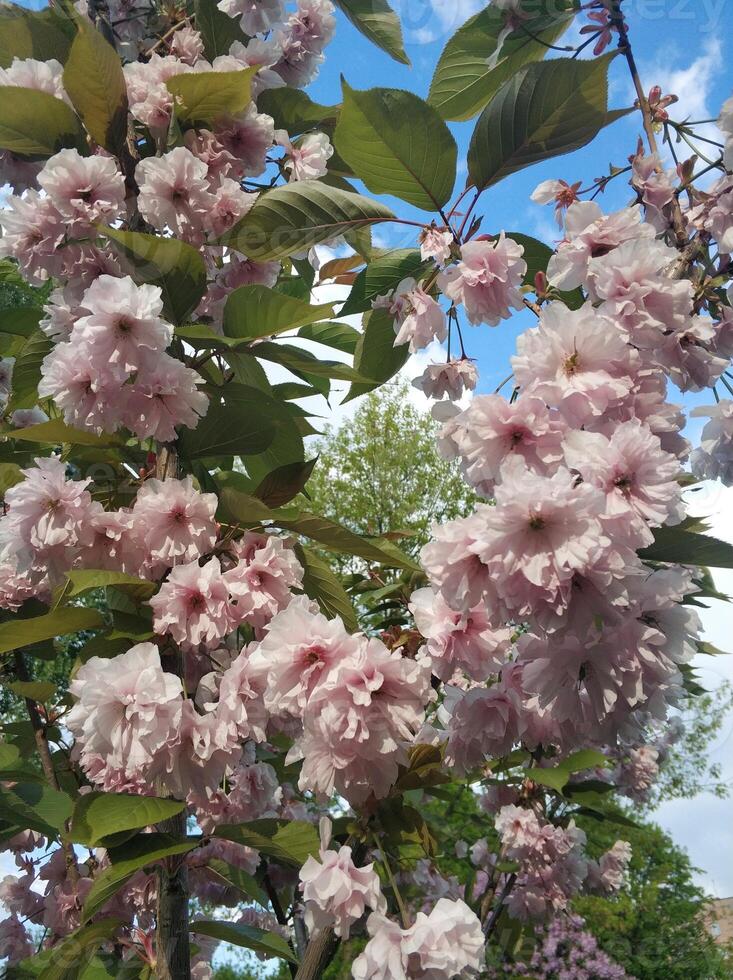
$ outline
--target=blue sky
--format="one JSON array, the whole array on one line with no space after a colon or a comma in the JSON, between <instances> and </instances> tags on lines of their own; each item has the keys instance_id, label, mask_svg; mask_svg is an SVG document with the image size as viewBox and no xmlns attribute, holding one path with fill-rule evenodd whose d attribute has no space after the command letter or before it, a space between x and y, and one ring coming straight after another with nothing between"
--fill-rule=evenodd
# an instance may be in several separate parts
<instances>
[{"instance_id":1,"label":"blue sky","mask_svg":"<svg viewBox=\"0 0 733 980\"><path fill-rule=\"evenodd\" d=\"M680 102L669 111L674 119L713 117L733 89L732 37L730 30L731 0L628 0L624 5L642 80L647 91L654 83L679 96ZM405 88L425 97L435 64L447 39L466 18L484 5L473 0L402 0L396 5L405 26L406 46L413 67L399 65L365 40L339 12L336 36L318 79L308 90L312 98L323 103L340 102L340 74L355 88L379 86ZM534 205L528 198L539 181L551 177L588 181L606 172L610 162L624 166L641 130L638 113L617 121L586 148L523 171L483 195L480 213L485 214L483 232L520 231L551 243L560 236L550 208ZM693 862L702 869L701 880L715 895L733 895L731 803L702 796L695 800L666 803L654 817L690 852ZM521 312L497 328L484 326L466 329L467 352L477 361L481 376L479 391L491 391L506 377L517 334L533 324L533 314ZM714 533L733 542L733 492L709 486L694 501L697 510L711 515ZM704 617L708 640L723 649L729 648L730 607L718 602ZM630 106L634 98L625 62L618 57L610 68L610 103L612 107ZM699 665L704 684L711 689L733 674L732 658L704 659ZM414 228L380 227L377 242L394 247L410 247L415 243ZM714 755L733 781L733 738L729 726L715 745ZM629 202L629 187L619 178L598 201L605 210L613 210ZM464 160L474 121L450 125L459 144L459 161ZM426 215L399 201L387 201L400 216L423 221ZM733 595L733 570L716 576L719 588ZM713 400L705 395L684 398L687 406ZM459 165L457 188L462 186L466 171ZM578 24L569 32L568 41L578 40ZM409 378L420 372L414 361L408 367ZM337 422L344 414L336 411L330 418ZM27 6L40 7L46 4L31 0Z\"/></svg>"}]
</instances>

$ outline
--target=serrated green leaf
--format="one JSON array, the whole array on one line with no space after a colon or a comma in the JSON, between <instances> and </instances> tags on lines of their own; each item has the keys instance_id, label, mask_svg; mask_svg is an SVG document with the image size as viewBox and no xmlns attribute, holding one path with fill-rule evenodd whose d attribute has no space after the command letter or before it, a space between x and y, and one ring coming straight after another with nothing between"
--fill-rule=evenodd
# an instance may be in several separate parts
<instances>
[{"instance_id":1,"label":"serrated green leaf","mask_svg":"<svg viewBox=\"0 0 733 980\"><path fill-rule=\"evenodd\" d=\"M29 782L17 782L9 788L0 790L0 806L23 826L51 836L56 836L65 830L66 821L70 818L73 808L72 798L65 793L54 789L45 783Z\"/></svg>"},{"instance_id":2,"label":"serrated green leaf","mask_svg":"<svg viewBox=\"0 0 733 980\"><path fill-rule=\"evenodd\" d=\"M72 817L71 834L73 840L89 847L96 846L106 838L128 831L141 829L158 823L185 810L185 804L176 800L125 794L92 792L80 796L76 803Z\"/></svg>"},{"instance_id":3,"label":"serrated green leaf","mask_svg":"<svg viewBox=\"0 0 733 980\"><path fill-rule=\"evenodd\" d=\"M30 408L36 405L38 401L38 385L41 378L41 367L44 359L54 346L51 340L42 331L38 330L28 338L18 354L13 368L11 394L6 411L10 413L18 409Z\"/></svg>"},{"instance_id":4,"label":"serrated green leaf","mask_svg":"<svg viewBox=\"0 0 733 980\"><path fill-rule=\"evenodd\" d=\"M559 768L533 768L524 770L526 777L534 782L561 792L568 781L570 775L569 771Z\"/></svg>"},{"instance_id":5,"label":"serrated green leaf","mask_svg":"<svg viewBox=\"0 0 733 980\"><path fill-rule=\"evenodd\" d=\"M373 390L394 376L405 364L409 356L409 346L405 344L394 346L395 336L394 319L387 309L374 309L363 317L363 330L354 357L354 366L360 375L372 378L373 382L365 383L356 382L352 384L342 404Z\"/></svg>"},{"instance_id":6,"label":"serrated green leaf","mask_svg":"<svg viewBox=\"0 0 733 980\"><path fill-rule=\"evenodd\" d=\"M428 267L428 263L424 262L418 249L394 249L370 260L365 268L357 276L339 315L344 316L367 311L371 308L371 301L377 297L388 293L396 287L403 279L411 277L417 279Z\"/></svg>"},{"instance_id":7,"label":"serrated green leaf","mask_svg":"<svg viewBox=\"0 0 733 980\"><path fill-rule=\"evenodd\" d=\"M521 21L514 30L506 34L507 12L492 4L471 18L450 38L440 57L431 82L428 102L438 110L443 118L456 121L470 119L486 105L501 86L525 64L543 59L548 51L547 45L557 40L566 28L573 15L571 2L549 4L540 2L530 19Z\"/></svg>"},{"instance_id":8,"label":"serrated green leaf","mask_svg":"<svg viewBox=\"0 0 733 980\"><path fill-rule=\"evenodd\" d=\"M30 338L37 331L39 322L43 314L42 308L30 306L7 308L0 310L0 331L20 337Z\"/></svg>"},{"instance_id":9,"label":"serrated green leaf","mask_svg":"<svg viewBox=\"0 0 733 980\"><path fill-rule=\"evenodd\" d=\"M455 140L436 110L411 92L380 87L358 92L342 80L343 105L334 134L335 145L341 156L372 193L393 195L431 213L440 210L452 193L456 175L457 151Z\"/></svg>"},{"instance_id":10,"label":"serrated green leaf","mask_svg":"<svg viewBox=\"0 0 733 980\"><path fill-rule=\"evenodd\" d=\"M53 58L64 64L75 33L74 23L51 8L35 11L23 10L17 6L0 8L0 67L9 68L14 58L24 59L31 58L41 61L47 61Z\"/></svg>"},{"instance_id":11,"label":"serrated green leaf","mask_svg":"<svg viewBox=\"0 0 733 980\"><path fill-rule=\"evenodd\" d=\"M267 89L260 94L257 99L258 111L263 112L273 117L276 128L285 129L291 136L298 135L307 130L330 128L338 118L340 105L322 105L315 102L303 91L286 86L286 87Z\"/></svg>"},{"instance_id":12,"label":"serrated green leaf","mask_svg":"<svg viewBox=\"0 0 733 980\"><path fill-rule=\"evenodd\" d=\"M100 612L94 609L77 607L68 607L58 609L41 616L29 619L16 618L0 624L0 654L59 636L77 632L86 629L94 629L103 625L104 620Z\"/></svg>"},{"instance_id":13,"label":"serrated green leaf","mask_svg":"<svg viewBox=\"0 0 733 980\"><path fill-rule=\"evenodd\" d=\"M219 242L245 254L250 258L264 260L284 258L336 237L346 232L394 219L394 214L389 208L364 196L329 187L318 181L298 181L271 190L261 195L254 206L242 220L221 238Z\"/></svg>"},{"instance_id":14,"label":"serrated green leaf","mask_svg":"<svg viewBox=\"0 0 733 980\"><path fill-rule=\"evenodd\" d=\"M123 921L117 917L109 917L76 930L62 940L49 951L46 965L39 975L39 980L79 980L86 975L83 969L103 943L114 936Z\"/></svg>"},{"instance_id":15,"label":"serrated green leaf","mask_svg":"<svg viewBox=\"0 0 733 980\"><path fill-rule=\"evenodd\" d=\"M280 466L268 473L253 491L253 495L271 508L280 507L287 503L300 493L303 489L312 472L317 460L313 459L306 461L298 461Z\"/></svg>"},{"instance_id":16,"label":"serrated green leaf","mask_svg":"<svg viewBox=\"0 0 733 980\"><path fill-rule=\"evenodd\" d=\"M55 607L67 600L92 589L113 586L121 589L139 601L150 597L157 589L157 583L119 572L97 569L79 569L67 573L65 583L57 592L55 596Z\"/></svg>"},{"instance_id":17,"label":"serrated green leaf","mask_svg":"<svg viewBox=\"0 0 733 980\"><path fill-rule=\"evenodd\" d=\"M338 6L357 29L367 38L397 61L410 66L410 60L405 51L399 17L385 0L335 0Z\"/></svg>"},{"instance_id":18,"label":"serrated green leaf","mask_svg":"<svg viewBox=\"0 0 733 980\"><path fill-rule=\"evenodd\" d=\"M281 958L293 963L298 962L286 940L277 933L268 932L259 928L240 923L231 923L218 920L196 920L190 924L190 931L194 933L207 936L242 947L250 949L261 955Z\"/></svg>"},{"instance_id":19,"label":"serrated green leaf","mask_svg":"<svg viewBox=\"0 0 733 980\"><path fill-rule=\"evenodd\" d=\"M228 115L234 115L242 111L251 101L251 81L260 66L254 66L237 71L215 71L186 73L173 76L166 81L166 86L173 96L176 116L183 125L213 124L216 119Z\"/></svg>"},{"instance_id":20,"label":"serrated green leaf","mask_svg":"<svg viewBox=\"0 0 733 980\"><path fill-rule=\"evenodd\" d=\"M77 148L82 154L87 152L85 136L79 119L66 103L43 91L13 86L4 86L0 103L0 149L8 150L21 156L48 158L64 148Z\"/></svg>"},{"instance_id":21,"label":"serrated green leaf","mask_svg":"<svg viewBox=\"0 0 733 980\"><path fill-rule=\"evenodd\" d=\"M82 119L87 130L96 143L113 153L119 154L125 145L127 134L127 115L128 109L127 90L120 59L116 51L85 18L76 17L77 33L70 50L63 74L64 87L74 107Z\"/></svg>"},{"instance_id":22,"label":"serrated green leaf","mask_svg":"<svg viewBox=\"0 0 733 980\"><path fill-rule=\"evenodd\" d=\"M199 303L206 290L206 269L200 252L186 243L174 238L164 238L154 235L101 227L102 232L133 266L133 275L138 283L151 283L161 287L165 315L173 324L182 324Z\"/></svg>"},{"instance_id":23,"label":"serrated green leaf","mask_svg":"<svg viewBox=\"0 0 733 980\"><path fill-rule=\"evenodd\" d=\"M5 686L19 696L44 703L50 700L56 692L56 685L50 682L36 681L17 681L13 682L6 682Z\"/></svg>"},{"instance_id":24,"label":"serrated green leaf","mask_svg":"<svg viewBox=\"0 0 733 980\"><path fill-rule=\"evenodd\" d=\"M283 863L300 867L310 855L318 855L320 847L317 831L312 824L302 821L292 821L272 819L262 819L240 824L220 824L215 830L213 836L226 839L252 847L264 854Z\"/></svg>"},{"instance_id":25,"label":"serrated green leaf","mask_svg":"<svg viewBox=\"0 0 733 980\"><path fill-rule=\"evenodd\" d=\"M254 877L241 869L231 865L226 861L214 858L208 861L207 869L215 874L226 883L264 907L268 906L268 898L258 884Z\"/></svg>"},{"instance_id":26,"label":"serrated green leaf","mask_svg":"<svg viewBox=\"0 0 733 980\"><path fill-rule=\"evenodd\" d=\"M241 29L238 18L229 16L218 9L217 0L194 0L195 21L197 30L200 32L204 46L205 57L211 62L218 56L228 55L232 44L238 41L246 45L248 39Z\"/></svg>"},{"instance_id":27,"label":"serrated green leaf","mask_svg":"<svg viewBox=\"0 0 733 980\"><path fill-rule=\"evenodd\" d=\"M607 76L611 54L589 61L561 58L525 66L501 87L478 119L468 151L469 182L481 190L534 163L575 150L589 143L601 129L619 115L607 111L608 82Z\"/></svg>"},{"instance_id":28,"label":"serrated green leaf","mask_svg":"<svg viewBox=\"0 0 733 980\"><path fill-rule=\"evenodd\" d=\"M237 288L229 294L224 308L223 327L225 335L231 338L253 340L275 335L290 329L295 329L333 315L332 303L315 306L262 285L248 285Z\"/></svg>"},{"instance_id":29,"label":"serrated green leaf","mask_svg":"<svg viewBox=\"0 0 733 980\"><path fill-rule=\"evenodd\" d=\"M295 549L298 559L304 570L303 581L303 590L307 596L317 601L324 614L329 618L340 617L348 631L357 632L359 625L353 605L341 583L328 564L310 549L298 544Z\"/></svg>"},{"instance_id":30,"label":"serrated green leaf","mask_svg":"<svg viewBox=\"0 0 733 980\"><path fill-rule=\"evenodd\" d=\"M114 434L104 433L100 435L90 430L82 430L67 426L61 419L52 420L23 428L6 431L2 434L16 440L53 445L67 444L99 448L110 446L118 446L123 445L122 439Z\"/></svg>"},{"instance_id":31,"label":"serrated green leaf","mask_svg":"<svg viewBox=\"0 0 733 980\"><path fill-rule=\"evenodd\" d=\"M590 749L575 751L569 756L558 763L558 768L570 773L574 773L586 769L606 766L608 762L607 758L601 751Z\"/></svg>"},{"instance_id":32,"label":"serrated green leaf","mask_svg":"<svg viewBox=\"0 0 733 980\"><path fill-rule=\"evenodd\" d=\"M179 439L181 453L187 460L224 455L242 456L263 453L274 441L283 422L279 403L258 389L230 382L223 391L223 401L212 395L207 413L195 430L184 430Z\"/></svg>"},{"instance_id":33,"label":"serrated green leaf","mask_svg":"<svg viewBox=\"0 0 733 980\"><path fill-rule=\"evenodd\" d=\"M108 855L112 863L95 878L84 902L83 914L85 922L92 918L138 870L150 866L167 857L186 854L201 844L203 838L182 840L177 840L170 835L159 833L139 835L119 848L109 849Z\"/></svg>"},{"instance_id":34,"label":"serrated green leaf","mask_svg":"<svg viewBox=\"0 0 733 980\"><path fill-rule=\"evenodd\" d=\"M657 562L687 564L724 568L733 568L733 545L708 535L686 530L678 526L664 526L653 530L655 540L652 545L639 551L639 556L644 560Z\"/></svg>"}]
</instances>

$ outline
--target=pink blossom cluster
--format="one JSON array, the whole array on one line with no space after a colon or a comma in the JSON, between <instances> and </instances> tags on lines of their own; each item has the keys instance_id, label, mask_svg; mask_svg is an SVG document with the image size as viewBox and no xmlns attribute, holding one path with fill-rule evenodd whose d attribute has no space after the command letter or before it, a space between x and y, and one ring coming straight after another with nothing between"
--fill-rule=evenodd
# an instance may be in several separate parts
<instances>
[{"instance_id":1,"label":"pink blossom cluster","mask_svg":"<svg viewBox=\"0 0 733 980\"><path fill-rule=\"evenodd\" d=\"M417 980L421 977L433 977L442 980L480 970L483 964L484 939L480 921L475 914L463 901L440 898L429 914L418 912L414 924L407 928L402 928L378 912L373 912L366 921L370 939L363 951L352 964L352 977L356 980Z\"/></svg>"},{"instance_id":2,"label":"pink blossom cluster","mask_svg":"<svg viewBox=\"0 0 733 980\"><path fill-rule=\"evenodd\" d=\"M203 381L196 372L165 352L172 339L172 327L161 318L163 305L160 286L136 285L131 278L100 275L80 296L73 312L67 319L65 303L61 307L68 332L43 360L39 396L53 398L69 426L112 432L124 425L142 439L154 435L163 442L175 439L177 426L195 427L208 408L208 397L197 388ZM48 313L48 330L58 337L61 330L58 312L52 303Z\"/></svg>"}]
</instances>

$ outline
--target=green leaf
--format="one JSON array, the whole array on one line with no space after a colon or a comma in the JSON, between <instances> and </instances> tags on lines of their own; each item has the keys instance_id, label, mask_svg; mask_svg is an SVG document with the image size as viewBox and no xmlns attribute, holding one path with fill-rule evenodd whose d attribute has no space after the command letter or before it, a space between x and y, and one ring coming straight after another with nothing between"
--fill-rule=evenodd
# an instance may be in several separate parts
<instances>
[{"instance_id":1,"label":"green leaf","mask_svg":"<svg viewBox=\"0 0 733 980\"><path fill-rule=\"evenodd\" d=\"M36 331L43 312L39 307L26 306L7 308L0 310L0 332L30 338Z\"/></svg>"},{"instance_id":2,"label":"green leaf","mask_svg":"<svg viewBox=\"0 0 733 980\"><path fill-rule=\"evenodd\" d=\"M215 830L213 836L237 842L256 849L266 856L273 858L283 863L300 867L310 855L318 855L320 847L317 831L312 824L302 821L292 821L272 819L263 819L240 824L220 824Z\"/></svg>"},{"instance_id":3,"label":"green leaf","mask_svg":"<svg viewBox=\"0 0 733 980\"><path fill-rule=\"evenodd\" d=\"M227 884L233 887L265 908L268 904L268 899L253 876L242 870L231 865L225 861L214 858L208 862L207 869L215 874Z\"/></svg>"},{"instance_id":4,"label":"green leaf","mask_svg":"<svg viewBox=\"0 0 733 980\"><path fill-rule=\"evenodd\" d=\"M504 33L507 20L506 12L491 4L468 20L448 42L440 57L431 82L428 102L438 110L443 118L456 121L470 119L486 105L502 84L514 75L524 64L542 60L548 51L547 46L559 38L573 16L572 3L543 3L544 9L530 19L522 22L500 43L500 38Z\"/></svg>"},{"instance_id":5,"label":"green leaf","mask_svg":"<svg viewBox=\"0 0 733 980\"><path fill-rule=\"evenodd\" d=\"M273 117L276 128L285 129L291 136L300 134L306 130L330 128L337 120L340 109L339 105L322 105L313 101L304 91L288 87L265 89L258 97L257 102L258 110Z\"/></svg>"},{"instance_id":6,"label":"green leaf","mask_svg":"<svg viewBox=\"0 0 733 980\"><path fill-rule=\"evenodd\" d=\"M66 444L100 448L112 445L123 445L120 437L106 433L98 435L93 430L81 430L68 426L59 418L35 425L2 433L16 440L53 445Z\"/></svg>"},{"instance_id":7,"label":"green leaf","mask_svg":"<svg viewBox=\"0 0 733 980\"><path fill-rule=\"evenodd\" d=\"M457 147L454 138L435 109L412 93L396 89L375 88L364 91L353 90L342 80L343 106L334 135L334 142L341 156L372 193L390 194L427 211L437 212L447 201L453 189L456 175Z\"/></svg>"},{"instance_id":8,"label":"green leaf","mask_svg":"<svg viewBox=\"0 0 733 980\"><path fill-rule=\"evenodd\" d=\"M395 249L373 259L368 264L357 276L347 299L342 307L339 315L344 316L367 311L371 308L371 301L380 295L384 295L393 289L404 279L410 277L417 279L428 267L428 263L423 261L420 251L416 249Z\"/></svg>"},{"instance_id":9,"label":"green leaf","mask_svg":"<svg viewBox=\"0 0 733 980\"><path fill-rule=\"evenodd\" d=\"M119 847L108 850L108 855L112 863L96 877L84 903L83 914L86 922L95 915L138 870L150 866L167 857L186 854L201 844L204 838L190 838L186 840L177 840L169 835L160 833L141 834Z\"/></svg>"},{"instance_id":10,"label":"green leaf","mask_svg":"<svg viewBox=\"0 0 733 980\"><path fill-rule=\"evenodd\" d=\"M226 336L239 339L260 339L316 322L334 314L332 304L315 306L262 285L246 285L236 289L229 294L224 308L223 327Z\"/></svg>"},{"instance_id":11,"label":"green leaf","mask_svg":"<svg viewBox=\"0 0 733 980\"><path fill-rule=\"evenodd\" d=\"M343 404L378 387L391 378L403 367L409 357L409 348L407 344L395 345L394 319L387 309L375 309L363 317L364 328L354 356L354 367L361 374L374 380L369 383L353 383L342 403Z\"/></svg>"},{"instance_id":12,"label":"green leaf","mask_svg":"<svg viewBox=\"0 0 733 980\"><path fill-rule=\"evenodd\" d=\"M363 382L366 380L351 367L343 362L320 359L310 352L302 348L287 344L271 342L262 342L252 349L258 358L278 363L313 384L309 375L316 377Z\"/></svg>"},{"instance_id":13,"label":"green leaf","mask_svg":"<svg viewBox=\"0 0 733 980\"><path fill-rule=\"evenodd\" d=\"M25 479L19 465L12 463L0 463L0 498L3 498L7 490L21 482Z\"/></svg>"},{"instance_id":14,"label":"green leaf","mask_svg":"<svg viewBox=\"0 0 733 980\"><path fill-rule=\"evenodd\" d=\"M41 378L41 366L44 359L53 348L53 343L42 331L38 330L27 339L17 356L12 375L12 392L6 411L10 413L20 408L30 408L36 405L38 401L38 385Z\"/></svg>"},{"instance_id":15,"label":"green leaf","mask_svg":"<svg viewBox=\"0 0 733 980\"><path fill-rule=\"evenodd\" d=\"M393 546L384 549L381 540L364 537L329 519L303 511L292 516L290 511L281 516L275 511L272 516L277 526L303 535L319 542L331 550L338 552L361 557L366 560L393 567L401 567L412 571L419 570L410 559Z\"/></svg>"},{"instance_id":16,"label":"green leaf","mask_svg":"<svg viewBox=\"0 0 733 980\"><path fill-rule=\"evenodd\" d=\"M269 932L256 927L246 925L242 923L231 923L218 920L196 920L190 924L190 931L236 945L250 949L264 956L275 956L294 963L298 962L286 940L278 934Z\"/></svg>"},{"instance_id":17,"label":"green leaf","mask_svg":"<svg viewBox=\"0 0 733 980\"><path fill-rule=\"evenodd\" d=\"M246 44L248 39L239 26L239 21L237 17L232 18L218 9L216 0L194 0L195 21L197 30L200 32L204 46L204 53L207 60L213 61L216 57L229 54L230 47L234 42L238 41Z\"/></svg>"},{"instance_id":18,"label":"green leaf","mask_svg":"<svg viewBox=\"0 0 733 980\"><path fill-rule=\"evenodd\" d=\"M557 768L533 768L524 770L526 777L534 782L561 792L568 781L570 774L568 770Z\"/></svg>"},{"instance_id":19,"label":"green leaf","mask_svg":"<svg viewBox=\"0 0 733 980\"><path fill-rule=\"evenodd\" d=\"M317 460L313 459L308 461L298 461L281 466L268 473L253 491L253 495L268 506L273 508L282 506L290 501L302 491L313 470Z\"/></svg>"},{"instance_id":20,"label":"green leaf","mask_svg":"<svg viewBox=\"0 0 733 980\"><path fill-rule=\"evenodd\" d=\"M218 241L250 257L261 260L281 259L347 232L394 219L394 213L384 205L363 196L329 187L318 181L298 181L285 186L277 187L260 196L254 206L242 220Z\"/></svg>"},{"instance_id":21,"label":"green leaf","mask_svg":"<svg viewBox=\"0 0 733 980\"><path fill-rule=\"evenodd\" d=\"M64 88L92 138L96 143L113 153L119 154L125 146L127 135L127 119L128 105L126 84L119 55L94 26L82 17L76 17L77 31L63 73Z\"/></svg>"},{"instance_id":22,"label":"green leaf","mask_svg":"<svg viewBox=\"0 0 733 980\"><path fill-rule=\"evenodd\" d=\"M4 653L46 640L87 629L94 629L103 625L104 621L99 611L90 608L74 607L67 607L30 619L17 618L0 624L0 653Z\"/></svg>"},{"instance_id":23,"label":"green leaf","mask_svg":"<svg viewBox=\"0 0 733 980\"><path fill-rule=\"evenodd\" d=\"M85 136L78 117L66 103L42 91L12 86L5 86L0 101L0 148L25 156L48 158L64 148L75 148L85 154L87 150Z\"/></svg>"},{"instance_id":24,"label":"green leaf","mask_svg":"<svg viewBox=\"0 0 733 980\"><path fill-rule=\"evenodd\" d=\"M335 0L338 6L357 29L374 44L383 50L395 60L409 66L410 60L404 49L401 26L399 19L386 0Z\"/></svg>"},{"instance_id":25,"label":"green leaf","mask_svg":"<svg viewBox=\"0 0 733 980\"><path fill-rule=\"evenodd\" d=\"M141 829L158 823L185 810L185 803L176 800L116 793L92 792L78 797L72 817L71 834L74 841L89 847L95 846L107 838L122 832Z\"/></svg>"},{"instance_id":26,"label":"green leaf","mask_svg":"<svg viewBox=\"0 0 733 980\"><path fill-rule=\"evenodd\" d=\"M73 809L73 802L68 794L54 789L46 784L30 783L14 783L11 788L0 790L0 805L12 815L13 819L30 828L53 837L64 831L66 823L70 817Z\"/></svg>"},{"instance_id":27,"label":"green leaf","mask_svg":"<svg viewBox=\"0 0 733 980\"><path fill-rule=\"evenodd\" d=\"M48 958L45 966L39 975L39 980L81 980L86 974L83 968L92 958L102 944L112 938L122 924L122 919L115 917L109 917L76 930L48 951Z\"/></svg>"},{"instance_id":28,"label":"green leaf","mask_svg":"<svg viewBox=\"0 0 733 980\"><path fill-rule=\"evenodd\" d=\"M269 520L273 517L271 508L261 500L255 497L253 493L252 481L243 474L229 471L222 471L215 474L214 479L215 483L218 488L219 504L219 517L222 521L247 525Z\"/></svg>"},{"instance_id":29,"label":"green leaf","mask_svg":"<svg viewBox=\"0 0 733 980\"><path fill-rule=\"evenodd\" d=\"M572 773L578 772L587 769L606 766L608 762L607 757L602 753L596 750L590 749L575 751L567 758L558 763L558 768L567 772Z\"/></svg>"},{"instance_id":30,"label":"green leaf","mask_svg":"<svg viewBox=\"0 0 733 980\"><path fill-rule=\"evenodd\" d=\"M15 6L0 8L0 67L9 68L14 58L24 59L31 58L41 61L47 61L53 58L64 64L75 33L75 27L71 20L61 15L52 7L37 11L24 10Z\"/></svg>"},{"instance_id":31,"label":"green leaf","mask_svg":"<svg viewBox=\"0 0 733 980\"><path fill-rule=\"evenodd\" d=\"M481 190L534 163L575 150L589 143L601 129L619 115L607 111L608 82L607 76L611 54L588 61L561 58L526 66L503 85L478 119L468 151L469 181Z\"/></svg>"},{"instance_id":32,"label":"green leaf","mask_svg":"<svg viewBox=\"0 0 733 980\"><path fill-rule=\"evenodd\" d=\"M20 681L5 683L5 686L19 696L44 703L50 700L56 692L56 685L50 682L36 681L24 682Z\"/></svg>"},{"instance_id":33,"label":"green leaf","mask_svg":"<svg viewBox=\"0 0 733 980\"><path fill-rule=\"evenodd\" d=\"M733 568L733 545L705 534L685 530L678 526L665 526L654 529L654 543L648 547L639 551L639 556L646 561L668 562L725 568Z\"/></svg>"},{"instance_id":34,"label":"green leaf","mask_svg":"<svg viewBox=\"0 0 733 980\"><path fill-rule=\"evenodd\" d=\"M347 324L339 322L322 322L304 326L298 332L299 337L327 346L345 353L354 355L360 335L359 331Z\"/></svg>"},{"instance_id":35,"label":"green leaf","mask_svg":"<svg viewBox=\"0 0 733 980\"><path fill-rule=\"evenodd\" d=\"M152 283L161 286L165 315L173 324L181 324L199 303L206 290L206 271L202 256L197 249L177 239L160 237L138 232L129 232L108 228L100 228L102 232L133 266L133 275L138 283Z\"/></svg>"},{"instance_id":36,"label":"green leaf","mask_svg":"<svg viewBox=\"0 0 733 980\"><path fill-rule=\"evenodd\" d=\"M64 585L55 594L55 607L68 599L93 589L112 586L122 589L139 601L146 599L153 595L157 588L157 583L119 572L96 569L79 569L67 573Z\"/></svg>"},{"instance_id":37,"label":"green leaf","mask_svg":"<svg viewBox=\"0 0 733 980\"><path fill-rule=\"evenodd\" d=\"M186 125L212 124L216 119L226 115L233 115L242 111L251 102L251 81L254 74L260 69L258 65L238 71L217 72L219 71L197 72L175 75L167 80L166 84L174 99L176 117Z\"/></svg>"},{"instance_id":38,"label":"green leaf","mask_svg":"<svg viewBox=\"0 0 733 980\"><path fill-rule=\"evenodd\" d=\"M353 605L339 579L330 568L329 564L313 551L297 543L295 550L299 561L304 568L303 583L303 590L307 596L317 601L324 614L329 618L340 617L348 631L355 632L360 628Z\"/></svg>"},{"instance_id":39,"label":"green leaf","mask_svg":"<svg viewBox=\"0 0 733 980\"><path fill-rule=\"evenodd\" d=\"M195 430L183 430L179 440L181 454L188 459L206 458L221 455L233 455L240 456L263 453L276 439L278 424L282 424L282 419L274 419L273 414L281 404L257 388L231 383L223 391L223 400L217 395L211 395L208 411Z\"/></svg>"}]
</instances>

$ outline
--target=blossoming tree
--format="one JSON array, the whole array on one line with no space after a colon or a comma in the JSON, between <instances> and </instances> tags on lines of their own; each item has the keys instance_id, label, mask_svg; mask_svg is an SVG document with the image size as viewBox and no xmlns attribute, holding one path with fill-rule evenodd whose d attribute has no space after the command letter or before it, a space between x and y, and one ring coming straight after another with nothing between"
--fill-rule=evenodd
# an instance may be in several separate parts
<instances>
[{"instance_id":1,"label":"blossoming tree","mask_svg":"<svg viewBox=\"0 0 733 980\"><path fill-rule=\"evenodd\" d=\"M629 849L622 839L597 861L587 856L574 812L604 816L607 793L643 794L657 769L669 712L694 686L688 661L701 649L696 604L715 591L706 565L731 565L731 550L685 516L683 490L700 477L733 481L733 401L723 397L733 342L729 283L733 244L733 103L726 102L719 123L723 136L666 171L658 142L679 135L696 148L695 125L670 119L671 98L641 83L620 0L494 0L447 41L426 101L399 89L343 87L339 104L317 105L302 90L315 75L336 25L331 0L196 0L187 7L138 0L60 0L37 14L10 7L0 15L0 167L13 192L0 216L3 279L46 290L45 307L15 307L0 314L3 389L0 644L5 680L27 709L27 721L7 724L0 750L2 841L20 872L3 880L0 951L16 976L207 977L215 943L225 940L286 961L297 980L320 977L338 943L356 932L369 938L352 967L354 979L449 978L481 972L487 942L509 955L537 923L562 916L581 889L609 894L622 885ZM313 431L301 398L329 394L331 380L350 381L349 398L376 388L433 339L447 342L448 357L417 380L441 419L440 445L483 500L471 515L436 527L416 566L391 539L363 537L308 511L305 437ZM555 251L534 238L482 224L481 193L535 162L577 149L630 108L607 107L607 77L614 55L634 80L643 143L595 183L545 181L533 197L554 205L564 237ZM432 868L441 838L419 807L452 780L469 780L501 842L456 893ZM464 411L456 403L478 380L461 328L493 329L526 308L538 321L518 339L511 395L476 395ZM397 627L381 635L360 632L350 596L309 542L366 559L372 571L353 586L390 602ZM338 0L338 6L366 36L404 63L399 20L384 1ZM81 633L68 694L34 678L34 663L54 656L57 638ZM685 412L666 400L668 380L683 392L713 388L700 448L682 435ZM474 120L464 189L455 194L458 149L445 120ZM369 232L382 222L414 230L414 248L377 250ZM608 182L625 175L631 182L630 205L607 215L595 199ZM313 286L329 282L347 286L341 305L312 303ZM419 208L424 220L407 219L354 187ZM584 37L576 50L556 44L577 17ZM314 248L337 242L340 256L319 268ZM379 566L405 571L401 581L380 586ZM338 318L363 313L361 331ZM274 384L272 363L294 379Z\"/></svg>"}]
</instances>

